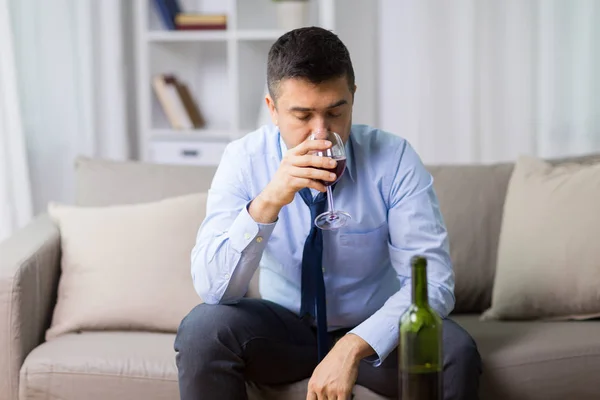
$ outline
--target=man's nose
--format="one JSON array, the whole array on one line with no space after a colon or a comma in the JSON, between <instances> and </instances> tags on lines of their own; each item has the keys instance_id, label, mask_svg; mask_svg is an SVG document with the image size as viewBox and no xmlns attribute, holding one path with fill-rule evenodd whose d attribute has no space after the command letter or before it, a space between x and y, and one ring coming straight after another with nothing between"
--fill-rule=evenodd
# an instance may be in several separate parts
<instances>
[{"instance_id":1,"label":"man's nose","mask_svg":"<svg viewBox=\"0 0 600 400\"><path fill-rule=\"evenodd\" d=\"M326 119L325 118L317 117L319 118L314 118L313 123L311 127L312 132L319 132L326 133L329 129L329 125Z\"/></svg>"}]
</instances>

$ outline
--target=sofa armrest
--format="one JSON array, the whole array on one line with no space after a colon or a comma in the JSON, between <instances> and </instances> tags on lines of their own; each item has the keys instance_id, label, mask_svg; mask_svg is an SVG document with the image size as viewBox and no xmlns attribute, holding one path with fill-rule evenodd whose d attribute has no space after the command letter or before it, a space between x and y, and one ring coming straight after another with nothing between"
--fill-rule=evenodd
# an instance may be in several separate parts
<instances>
[{"instance_id":1,"label":"sofa armrest","mask_svg":"<svg viewBox=\"0 0 600 400\"><path fill-rule=\"evenodd\" d=\"M60 239L59 230L47 214L42 214L12 236L0 243L0 400L18 400L19 371L27 355L44 340L45 331L49 325L56 296L56 292L60 270Z\"/></svg>"}]
</instances>

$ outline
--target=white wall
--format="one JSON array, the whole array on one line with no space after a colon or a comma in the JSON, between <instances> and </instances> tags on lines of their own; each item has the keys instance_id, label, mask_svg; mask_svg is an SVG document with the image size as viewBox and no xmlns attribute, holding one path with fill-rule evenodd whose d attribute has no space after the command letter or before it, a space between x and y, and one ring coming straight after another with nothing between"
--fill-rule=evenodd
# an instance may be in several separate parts
<instances>
[{"instance_id":1,"label":"white wall","mask_svg":"<svg viewBox=\"0 0 600 400\"><path fill-rule=\"evenodd\" d=\"M356 77L357 91L353 113L353 122L367 124L376 126L379 121L378 105L379 101L378 79L379 67L378 23L379 13L379 0L337 0L335 19L336 32L349 49Z\"/></svg>"},{"instance_id":2,"label":"white wall","mask_svg":"<svg viewBox=\"0 0 600 400\"><path fill-rule=\"evenodd\" d=\"M397 74L402 72L404 58L410 55L402 54L396 50L399 39L410 40L409 30L405 24L399 23L403 6L399 0L379 0L377 32L380 51L376 85L379 89L378 113L378 117L380 128L386 130L395 132L397 125L395 122L396 114L400 100L397 92L401 89L398 84Z\"/></svg>"},{"instance_id":3,"label":"white wall","mask_svg":"<svg viewBox=\"0 0 600 400\"><path fill-rule=\"evenodd\" d=\"M380 16L379 115L381 127L408 139L427 163L487 163L511 161L524 154L552 158L600 151L600 6L600 2L593 0L454 0L450 2L434 0L381 0Z\"/></svg>"}]
</instances>

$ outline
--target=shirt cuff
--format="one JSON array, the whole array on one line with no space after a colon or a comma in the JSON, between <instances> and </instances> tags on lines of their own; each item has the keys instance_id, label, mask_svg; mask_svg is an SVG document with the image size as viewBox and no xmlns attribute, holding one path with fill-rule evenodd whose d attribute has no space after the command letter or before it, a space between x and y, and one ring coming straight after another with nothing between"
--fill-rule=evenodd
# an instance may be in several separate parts
<instances>
[{"instance_id":1,"label":"shirt cuff","mask_svg":"<svg viewBox=\"0 0 600 400\"><path fill-rule=\"evenodd\" d=\"M246 252L254 253L263 251L277 222L269 223L257 223L248 212L249 202L242 209L240 213L233 223L229 230L229 236L232 249L239 253Z\"/></svg>"},{"instance_id":2,"label":"shirt cuff","mask_svg":"<svg viewBox=\"0 0 600 400\"><path fill-rule=\"evenodd\" d=\"M375 314L349 332L358 336L364 340L372 347L376 354L365 358L364 360L373 364L374 367L378 367L397 346L398 342L399 327L387 318L383 318Z\"/></svg>"}]
</instances>

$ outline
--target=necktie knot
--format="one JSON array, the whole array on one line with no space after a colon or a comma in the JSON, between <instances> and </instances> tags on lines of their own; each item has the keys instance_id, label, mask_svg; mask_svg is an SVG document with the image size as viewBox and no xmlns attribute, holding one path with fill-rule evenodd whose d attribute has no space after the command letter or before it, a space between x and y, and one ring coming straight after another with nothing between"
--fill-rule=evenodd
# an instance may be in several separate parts
<instances>
[{"instance_id":1,"label":"necktie knot","mask_svg":"<svg viewBox=\"0 0 600 400\"><path fill-rule=\"evenodd\" d=\"M320 193L313 199L312 193L309 188L304 188L299 192L302 198L309 208L311 213L311 221L314 221L316 217L325 211L327 193ZM313 228L311 225L311 230Z\"/></svg>"}]
</instances>

